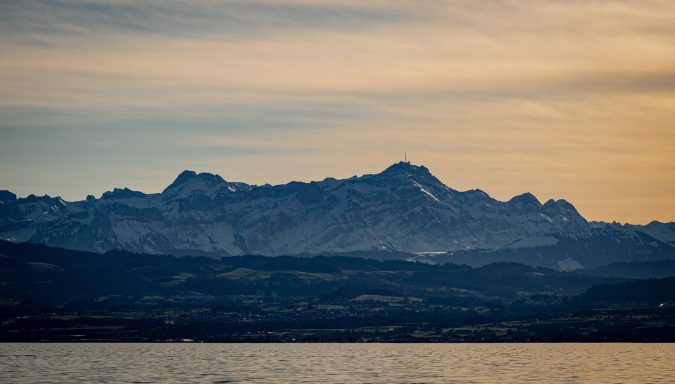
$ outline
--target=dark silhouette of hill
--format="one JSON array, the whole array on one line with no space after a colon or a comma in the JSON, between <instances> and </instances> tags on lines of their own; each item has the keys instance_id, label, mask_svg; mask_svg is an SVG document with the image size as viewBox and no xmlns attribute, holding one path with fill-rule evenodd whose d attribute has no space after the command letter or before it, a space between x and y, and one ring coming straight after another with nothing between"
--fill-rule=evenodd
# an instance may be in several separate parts
<instances>
[{"instance_id":1,"label":"dark silhouette of hill","mask_svg":"<svg viewBox=\"0 0 675 384\"><path fill-rule=\"evenodd\" d=\"M673 305L673 279L634 281L559 271L513 263L494 263L477 268L453 264L436 265L396 260L379 260L340 256L293 257L286 256L180 257L113 251L103 254L67 250L34 244L22 244L0 241L0 341L163 341L187 338L205 341L499 341L660 341L675 340L675 311Z\"/></svg>"}]
</instances>

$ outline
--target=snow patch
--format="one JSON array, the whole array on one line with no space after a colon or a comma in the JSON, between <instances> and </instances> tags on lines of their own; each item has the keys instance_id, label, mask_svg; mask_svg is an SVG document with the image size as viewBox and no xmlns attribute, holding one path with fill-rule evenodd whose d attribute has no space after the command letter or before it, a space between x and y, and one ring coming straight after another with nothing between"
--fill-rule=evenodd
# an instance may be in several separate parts
<instances>
[{"instance_id":1,"label":"snow patch","mask_svg":"<svg viewBox=\"0 0 675 384\"><path fill-rule=\"evenodd\" d=\"M582 269L584 268L582 264L578 261L574 259L573 259L568 256L566 259L560 260L557 261L558 268L562 271L571 271L575 270Z\"/></svg>"},{"instance_id":2,"label":"snow patch","mask_svg":"<svg viewBox=\"0 0 675 384\"><path fill-rule=\"evenodd\" d=\"M413 184L420 189L420 191L424 193L430 197L434 200L438 202L440 200L418 183L414 181L413 180Z\"/></svg>"},{"instance_id":3,"label":"snow patch","mask_svg":"<svg viewBox=\"0 0 675 384\"><path fill-rule=\"evenodd\" d=\"M548 236L539 236L535 237L531 237L519 240L510 244L505 247L507 248L528 248L537 247L552 246L558 244L558 239Z\"/></svg>"}]
</instances>

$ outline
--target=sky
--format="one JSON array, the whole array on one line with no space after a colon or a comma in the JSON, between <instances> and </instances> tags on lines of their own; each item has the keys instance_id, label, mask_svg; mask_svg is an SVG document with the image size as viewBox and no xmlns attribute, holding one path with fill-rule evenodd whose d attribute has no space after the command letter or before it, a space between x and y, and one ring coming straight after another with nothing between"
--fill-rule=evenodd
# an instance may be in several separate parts
<instances>
[{"instance_id":1,"label":"sky","mask_svg":"<svg viewBox=\"0 0 675 384\"><path fill-rule=\"evenodd\" d=\"M31 193L57 195L71 201L119 187L159 193L184 169L217 173L227 180L259 184L317 180L379 172L407 154L410 161L427 166L444 184L459 190L479 188L501 201L529 191L542 200L563 198L573 203L586 219L638 223L675 220L675 1L632 1L481 1L376 1L328 0L222 1L208 0L172 1L0 0L0 187L24 196Z\"/></svg>"}]
</instances>

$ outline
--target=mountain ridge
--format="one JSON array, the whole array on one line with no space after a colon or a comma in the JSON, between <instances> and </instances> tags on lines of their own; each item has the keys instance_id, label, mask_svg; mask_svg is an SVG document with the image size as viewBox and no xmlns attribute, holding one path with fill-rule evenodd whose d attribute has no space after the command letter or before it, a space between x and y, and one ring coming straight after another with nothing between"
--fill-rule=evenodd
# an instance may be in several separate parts
<instances>
[{"instance_id":1,"label":"mountain ridge","mask_svg":"<svg viewBox=\"0 0 675 384\"><path fill-rule=\"evenodd\" d=\"M500 202L479 189L458 191L445 185L424 166L399 161L378 173L342 179L326 178L320 181L257 185L227 181L219 175L205 172L183 171L162 192L149 194L127 188L117 188L102 194L100 198L89 196L85 200L73 202L50 196L18 198L10 191L0 191L0 238L13 241L27 241L78 250L104 252L115 249L149 253L208 255L214 256L251 254L286 255L383 251L428 254L473 250L548 246L562 238L584 238L593 235L594 227L613 228L627 236L643 232L660 242L656 247L675 246L675 225L651 223L647 226L621 226L587 221L572 204L563 199L542 202L528 192ZM596 265L568 254L572 266ZM635 236L641 247L649 250L649 241ZM669 254L660 248L655 254Z\"/></svg>"}]
</instances>

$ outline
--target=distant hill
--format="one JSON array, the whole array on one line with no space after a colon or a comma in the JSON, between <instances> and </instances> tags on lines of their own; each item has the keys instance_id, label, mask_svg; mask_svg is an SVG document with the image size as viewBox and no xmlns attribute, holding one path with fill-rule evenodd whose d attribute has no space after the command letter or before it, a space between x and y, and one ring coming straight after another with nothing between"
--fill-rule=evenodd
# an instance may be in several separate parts
<instances>
[{"instance_id":1,"label":"distant hill","mask_svg":"<svg viewBox=\"0 0 675 384\"><path fill-rule=\"evenodd\" d=\"M495 263L476 268L454 264L436 265L396 260L385 261L339 256L296 257L232 256L220 258L163 256L114 251L103 254L54 248L41 245L0 241L0 341L179 341L186 338L197 341L406 341L480 341L675 341L674 279L631 281L565 272L513 263Z\"/></svg>"},{"instance_id":2,"label":"distant hill","mask_svg":"<svg viewBox=\"0 0 675 384\"><path fill-rule=\"evenodd\" d=\"M662 260L658 261L638 262L622 262L601 266L580 271L581 273L598 276L609 277L616 277L630 279L640 279L661 278L675 276L675 260Z\"/></svg>"},{"instance_id":3,"label":"distant hill","mask_svg":"<svg viewBox=\"0 0 675 384\"><path fill-rule=\"evenodd\" d=\"M349 257L309 257L303 258L283 256L274 257L254 256L213 258L160 256L116 251L100 254L62 249L33 244L17 244L0 240L0 297L4 303L30 303L46 307L62 307L85 308L120 304L143 306L145 297L157 297L160 302L169 298L176 301L181 297L222 297L230 295L260 295L264 297L303 297L353 299L361 295L410 296L477 303L493 300L515 300L538 292L554 293L563 296L581 293L593 285L617 280L562 272L511 263L497 263L478 268L455 264L437 265L393 260L387 261Z\"/></svg>"},{"instance_id":4,"label":"distant hill","mask_svg":"<svg viewBox=\"0 0 675 384\"><path fill-rule=\"evenodd\" d=\"M628 303L635 302L645 303L646 302L668 304L669 307L675 307L675 276L666 278L642 280L611 284L598 285L589 289L583 296L584 300L595 301Z\"/></svg>"}]
</instances>

